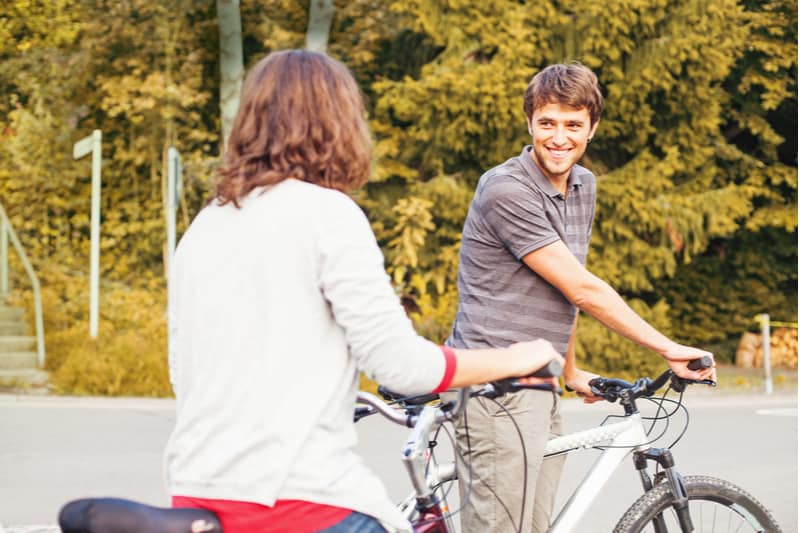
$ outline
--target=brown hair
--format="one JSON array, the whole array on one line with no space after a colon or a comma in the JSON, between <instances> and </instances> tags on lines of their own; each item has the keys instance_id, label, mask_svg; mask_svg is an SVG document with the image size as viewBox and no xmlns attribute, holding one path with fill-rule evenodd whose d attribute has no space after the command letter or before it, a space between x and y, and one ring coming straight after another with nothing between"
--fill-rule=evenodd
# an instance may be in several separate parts
<instances>
[{"instance_id":1,"label":"brown hair","mask_svg":"<svg viewBox=\"0 0 800 533\"><path fill-rule=\"evenodd\" d=\"M524 110L528 120L532 117L534 110L550 103L562 104L577 109L585 107L589 110L591 125L597 123L601 115L603 104L603 98L596 75L588 68L578 62L567 64L557 64L548 66L533 77L526 90L524 98Z\"/></svg>"},{"instance_id":2,"label":"brown hair","mask_svg":"<svg viewBox=\"0 0 800 533\"><path fill-rule=\"evenodd\" d=\"M323 54L301 50L288 50L269 54L253 67L245 80L240 106L234 122L223 162L217 171L219 180L214 196L223 205L230 202L238 207L238 201L256 187L274 184L292 178L345 192L361 187L369 179L371 160L371 142L364 115L364 105L360 91L350 72L345 66Z\"/></svg>"}]
</instances>

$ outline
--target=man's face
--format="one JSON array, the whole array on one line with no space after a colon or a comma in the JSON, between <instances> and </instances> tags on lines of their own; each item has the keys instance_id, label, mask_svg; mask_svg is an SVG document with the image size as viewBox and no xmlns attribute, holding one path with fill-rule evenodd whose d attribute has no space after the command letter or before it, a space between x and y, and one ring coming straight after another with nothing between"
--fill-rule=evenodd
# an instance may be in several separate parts
<instances>
[{"instance_id":1,"label":"man's face","mask_svg":"<svg viewBox=\"0 0 800 533\"><path fill-rule=\"evenodd\" d=\"M549 103L544 106L535 109L528 123L529 131L532 136L532 158L537 165L551 182L558 182L565 181L571 169L580 159L583 155L590 139L594 134L597 124L591 124L588 108L575 109L558 103Z\"/></svg>"}]
</instances>

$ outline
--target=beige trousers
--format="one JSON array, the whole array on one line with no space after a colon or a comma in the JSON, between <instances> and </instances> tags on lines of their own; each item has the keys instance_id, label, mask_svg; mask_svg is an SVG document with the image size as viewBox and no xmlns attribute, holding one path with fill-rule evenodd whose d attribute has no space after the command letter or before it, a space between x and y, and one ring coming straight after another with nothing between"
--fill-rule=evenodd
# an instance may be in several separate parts
<instances>
[{"instance_id":1,"label":"beige trousers","mask_svg":"<svg viewBox=\"0 0 800 533\"><path fill-rule=\"evenodd\" d=\"M467 462L457 461L461 501L467 500L460 514L462 533L483 533L546 532L549 525L559 480L565 457L561 456L543 460L544 450L548 437L561 434L561 421L558 396L550 392L540 391L522 391L493 400L478 398L469 401L465 412L456 423L457 446ZM523 458L521 434L527 457ZM527 481L525 477L527 463Z\"/></svg>"}]
</instances>

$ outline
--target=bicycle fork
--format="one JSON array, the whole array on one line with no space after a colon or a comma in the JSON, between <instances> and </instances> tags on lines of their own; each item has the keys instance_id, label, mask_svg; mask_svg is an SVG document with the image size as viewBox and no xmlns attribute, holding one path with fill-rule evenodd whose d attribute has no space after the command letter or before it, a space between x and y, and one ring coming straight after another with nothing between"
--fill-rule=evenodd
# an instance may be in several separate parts
<instances>
[{"instance_id":1,"label":"bicycle fork","mask_svg":"<svg viewBox=\"0 0 800 533\"><path fill-rule=\"evenodd\" d=\"M654 485L647 472L647 461L652 460L663 468L663 472L656 474L655 479L656 484L665 478L670 487L672 496L672 506L676 513L682 533L692 533L694 529L689 512L689 501L687 492L680 473L676 470L673 456L670 450L666 448L651 448L646 450L634 452L634 463L640 477L645 492L651 490ZM653 521L654 528L656 533L667 533L667 529L663 514L658 514Z\"/></svg>"}]
</instances>

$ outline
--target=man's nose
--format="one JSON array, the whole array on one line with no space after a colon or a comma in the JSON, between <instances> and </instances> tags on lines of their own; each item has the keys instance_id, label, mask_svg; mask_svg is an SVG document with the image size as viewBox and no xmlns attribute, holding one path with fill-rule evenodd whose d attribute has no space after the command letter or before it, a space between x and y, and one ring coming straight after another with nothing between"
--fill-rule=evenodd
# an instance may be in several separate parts
<instances>
[{"instance_id":1,"label":"man's nose","mask_svg":"<svg viewBox=\"0 0 800 533\"><path fill-rule=\"evenodd\" d=\"M562 127L558 125L555 129L553 136L553 142L558 145L563 144L567 141L566 130Z\"/></svg>"}]
</instances>

